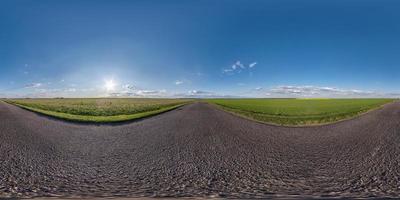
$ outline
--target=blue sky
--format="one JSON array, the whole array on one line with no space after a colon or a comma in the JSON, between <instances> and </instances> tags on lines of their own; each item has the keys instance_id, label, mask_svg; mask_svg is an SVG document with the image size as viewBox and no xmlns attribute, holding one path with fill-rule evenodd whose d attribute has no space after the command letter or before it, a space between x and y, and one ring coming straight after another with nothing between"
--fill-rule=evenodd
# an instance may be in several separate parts
<instances>
[{"instance_id":1,"label":"blue sky","mask_svg":"<svg viewBox=\"0 0 400 200\"><path fill-rule=\"evenodd\" d=\"M270 97L357 97L400 96L400 1L371 0L274 0L186 1L131 1L71 0L67 1L19 0L1 0L0 7L0 97L59 97L137 96L156 97L184 97L188 96L211 97L217 96Z\"/></svg>"}]
</instances>

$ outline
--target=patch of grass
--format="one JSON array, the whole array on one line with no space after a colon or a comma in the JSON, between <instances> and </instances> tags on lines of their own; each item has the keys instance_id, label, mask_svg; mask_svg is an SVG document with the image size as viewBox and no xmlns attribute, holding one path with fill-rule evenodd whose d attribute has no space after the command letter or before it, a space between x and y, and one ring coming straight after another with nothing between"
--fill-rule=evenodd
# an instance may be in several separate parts
<instances>
[{"instance_id":1,"label":"patch of grass","mask_svg":"<svg viewBox=\"0 0 400 200\"><path fill-rule=\"evenodd\" d=\"M67 120L86 122L117 122L131 120L149 116L168 111L190 102L190 100L180 99L146 99L132 98L126 99L104 98L84 98L80 99L16 99L6 100L6 102L22 107L26 109L47 115Z\"/></svg>"},{"instance_id":2,"label":"patch of grass","mask_svg":"<svg viewBox=\"0 0 400 200\"><path fill-rule=\"evenodd\" d=\"M259 121L275 124L296 126L325 124L334 122L354 117L373 109L377 108L384 104L395 101L392 99L211 99L206 101L215 104L228 111Z\"/></svg>"}]
</instances>

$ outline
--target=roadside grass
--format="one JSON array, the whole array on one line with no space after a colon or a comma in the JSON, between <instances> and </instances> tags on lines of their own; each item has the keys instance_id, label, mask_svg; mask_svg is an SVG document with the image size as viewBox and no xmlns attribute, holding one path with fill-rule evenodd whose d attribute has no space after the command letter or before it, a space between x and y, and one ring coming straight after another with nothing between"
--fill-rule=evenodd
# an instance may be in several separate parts
<instances>
[{"instance_id":1,"label":"roadside grass","mask_svg":"<svg viewBox=\"0 0 400 200\"><path fill-rule=\"evenodd\" d=\"M318 125L331 123L355 117L371 110L378 108L383 105L394 101L394 99L208 99L207 102L217 105L221 108L229 112L232 112L251 119L272 124L292 126L297 126Z\"/></svg>"},{"instance_id":2,"label":"roadside grass","mask_svg":"<svg viewBox=\"0 0 400 200\"><path fill-rule=\"evenodd\" d=\"M174 109L192 101L191 100L183 99L164 99L128 98L124 99L114 98L76 98L72 99L9 99L4 101L32 111L58 118L71 121L104 123L113 122L118 122L137 119L154 115Z\"/></svg>"}]
</instances>

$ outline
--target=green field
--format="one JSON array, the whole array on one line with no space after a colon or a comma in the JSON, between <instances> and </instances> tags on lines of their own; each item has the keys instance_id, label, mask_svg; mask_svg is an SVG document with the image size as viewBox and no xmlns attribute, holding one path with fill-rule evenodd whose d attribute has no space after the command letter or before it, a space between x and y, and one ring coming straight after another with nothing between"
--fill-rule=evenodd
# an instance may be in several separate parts
<instances>
[{"instance_id":1,"label":"green field","mask_svg":"<svg viewBox=\"0 0 400 200\"><path fill-rule=\"evenodd\" d=\"M7 102L22 107L26 109L63 119L75 121L96 122L114 122L130 120L153 115L173 109L191 101L190 100L178 99L157 99L135 98L124 99L116 98L85 98L80 99L76 98L77 99L10 99L5 101Z\"/></svg>"},{"instance_id":2,"label":"green field","mask_svg":"<svg viewBox=\"0 0 400 200\"><path fill-rule=\"evenodd\" d=\"M217 105L224 110L238 114L245 117L264 122L282 125L296 125L294 126L325 124L351 118L373 109L377 108L386 103L392 102L392 99L208 99L207 102ZM115 122L136 119L161 113L175 108L192 101L185 99L172 99L122 98L73 98L69 99L9 99L4 101L36 112L68 120L90 122Z\"/></svg>"},{"instance_id":3,"label":"green field","mask_svg":"<svg viewBox=\"0 0 400 200\"><path fill-rule=\"evenodd\" d=\"M228 111L259 121L282 125L293 125L295 126L324 124L334 122L354 117L373 109L377 108L386 103L395 101L391 99L211 99L206 101L215 104Z\"/></svg>"}]
</instances>

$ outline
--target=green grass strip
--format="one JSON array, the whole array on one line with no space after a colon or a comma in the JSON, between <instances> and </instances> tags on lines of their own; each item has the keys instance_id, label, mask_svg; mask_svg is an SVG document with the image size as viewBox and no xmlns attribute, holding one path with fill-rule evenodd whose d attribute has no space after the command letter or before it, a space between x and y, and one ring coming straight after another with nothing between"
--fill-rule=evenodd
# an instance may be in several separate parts
<instances>
[{"instance_id":1,"label":"green grass strip","mask_svg":"<svg viewBox=\"0 0 400 200\"><path fill-rule=\"evenodd\" d=\"M34 108L19 104L15 103L10 103L12 104L28 110L46 115L65 120L69 121L82 122L108 123L115 122L120 122L138 119L155 115L172 110L181 106L185 105L186 104L181 104L163 108L156 110L138 113L126 115L104 116L93 116L77 115L57 112L44 110L36 108Z\"/></svg>"},{"instance_id":2,"label":"green grass strip","mask_svg":"<svg viewBox=\"0 0 400 200\"><path fill-rule=\"evenodd\" d=\"M275 125L287 126L292 127L313 126L330 124L338 122L355 118L361 115L366 113L380 108L389 103L394 101L390 101L385 103L372 106L352 112L344 113L329 114L317 116L310 115L298 116L290 116L272 115L255 112L246 111L229 107L218 103L211 103L213 104L221 109L233 114L252 120L263 123Z\"/></svg>"}]
</instances>

